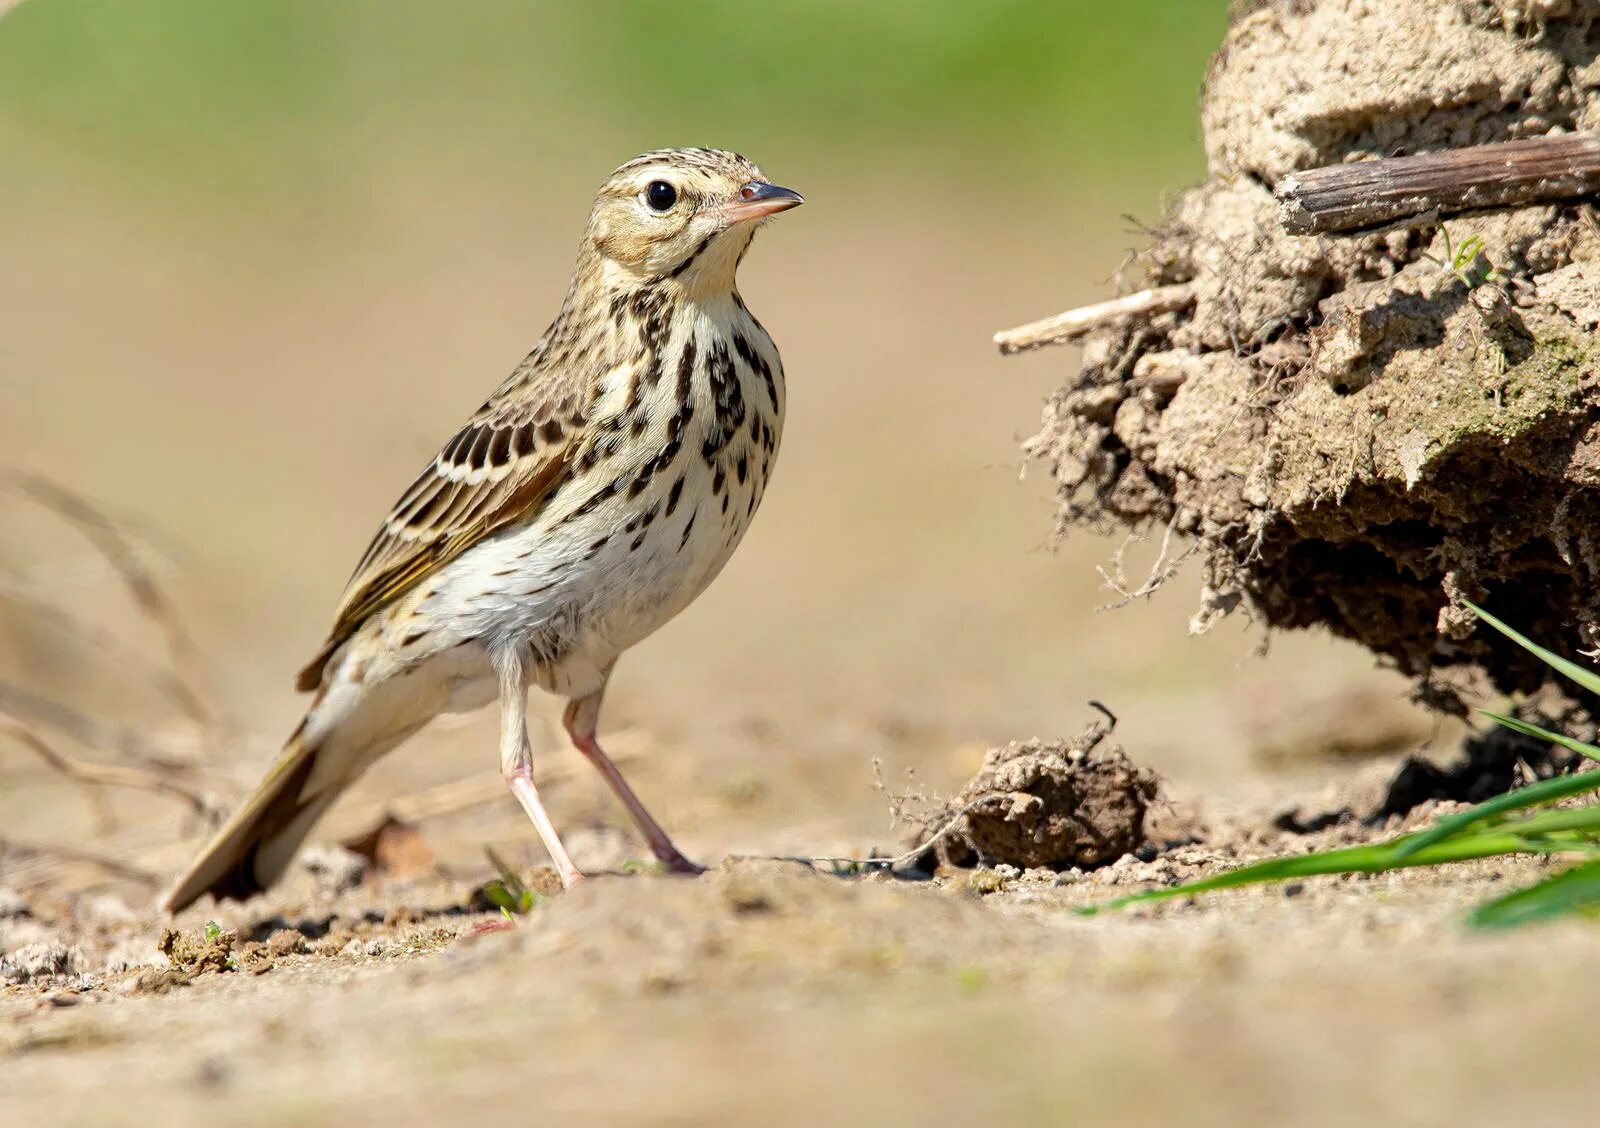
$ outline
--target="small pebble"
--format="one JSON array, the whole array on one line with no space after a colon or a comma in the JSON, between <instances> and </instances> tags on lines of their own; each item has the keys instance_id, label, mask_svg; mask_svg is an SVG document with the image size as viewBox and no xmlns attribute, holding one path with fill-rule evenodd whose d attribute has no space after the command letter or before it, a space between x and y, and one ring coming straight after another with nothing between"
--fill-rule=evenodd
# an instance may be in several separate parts
<instances>
[{"instance_id":1,"label":"small pebble","mask_svg":"<svg viewBox=\"0 0 1600 1128\"><path fill-rule=\"evenodd\" d=\"M319 892L325 895L336 895L360 885L367 873L368 864L365 858L340 846L317 846L305 850L301 855L301 864L315 879Z\"/></svg>"},{"instance_id":2,"label":"small pebble","mask_svg":"<svg viewBox=\"0 0 1600 1128\"><path fill-rule=\"evenodd\" d=\"M80 949L57 942L48 942L23 946L0 957L0 982L26 983L34 980L79 973L84 969L85 961Z\"/></svg>"},{"instance_id":3,"label":"small pebble","mask_svg":"<svg viewBox=\"0 0 1600 1128\"><path fill-rule=\"evenodd\" d=\"M268 951L276 957L304 952L307 947L305 935L295 929L283 928L275 931L268 937L266 944Z\"/></svg>"}]
</instances>

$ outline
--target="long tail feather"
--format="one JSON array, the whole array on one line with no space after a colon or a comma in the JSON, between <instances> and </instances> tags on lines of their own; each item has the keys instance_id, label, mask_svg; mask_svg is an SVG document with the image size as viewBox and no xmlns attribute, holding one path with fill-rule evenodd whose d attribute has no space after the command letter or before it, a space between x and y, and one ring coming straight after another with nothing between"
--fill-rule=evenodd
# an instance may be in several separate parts
<instances>
[{"instance_id":1,"label":"long tail feather","mask_svg":"<svg viewBox=\"0 0 1600 1128\"><path fill-rule=\"evenodd\" d=\"M281 877L302 841L340 788L325 788L309 795L305 789L316 763L317 749L306 742L301 727L251 797L233 814L191 866L163 898L162 907L175 914L208 892L219 898L244 899L266 889Z\"/></svg>"}]
</instances>

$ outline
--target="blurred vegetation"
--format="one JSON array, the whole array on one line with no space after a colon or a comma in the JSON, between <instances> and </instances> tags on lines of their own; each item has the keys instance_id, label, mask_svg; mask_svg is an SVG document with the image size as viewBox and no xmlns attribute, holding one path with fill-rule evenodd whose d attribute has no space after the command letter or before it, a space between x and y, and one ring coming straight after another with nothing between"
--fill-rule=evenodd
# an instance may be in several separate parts
<instances>
[{"instance_id":1,"label":"blurred vegetation","mask_svg":"<svg viewBox=\"0 0 1600 1128\"><path fill-rule=\"evenodd\" d=\"M338 176L352 155L404 149L442 163L482 159L536 165L580 158L591 180L606 163L661 144L716 144L742 148L769 165L857 161L889 175L906 152L936 153L959 185L1027 180L1029 186L1183 183L1201 170L1196 100L1206 61L1224 30L1227 0L1099 0L958 2L954 0L817 0L781 5L734 0L681 3L548 3L484 0L450 5L391 0L27 0L0 21L0 141L16 174L110 176L154 190L247 191Z\"/></svg>"}]
</instances>

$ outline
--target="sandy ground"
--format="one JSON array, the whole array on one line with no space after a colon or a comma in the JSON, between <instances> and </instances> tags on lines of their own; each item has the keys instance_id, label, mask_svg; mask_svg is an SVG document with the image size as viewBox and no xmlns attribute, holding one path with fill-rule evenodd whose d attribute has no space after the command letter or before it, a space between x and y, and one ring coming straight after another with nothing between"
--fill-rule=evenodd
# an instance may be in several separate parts
<instances>
[{"instance_id":1,"label":"sandy ground","mask_svg":"<svg viewBox=\"0 0 1600 1128\"><path fill-rule=\"evenodd\" d=\"M957 791L991 743L1078 732L1095 697L1116 709L1122 746L1162 775L1175 811L1202 827L1200 844L1073 882L841 879L772 863L723 864L693 882L622 872L541 902L515 931L472 935L493 914L467 910L490 844L519 868L543 863L524 819L493 787L492 720L480 716L435 727L384 763L325 824L324 842L367 828L385 806L456 779L488 780L489 799L421 825L444 874L319 895L304 872L270 900L189 914L179 924L192 939L210 918L237 933L233 969L162 975L149 885L38 859L0 858L0 883L21 895L0 924L0 951L52 940L79 950L81 972L0 987L0 1113L16 1123L397 1123L452 1116L491 1122L1232 1123L1572 1121L1591 1087L1578 1041L1600 1001L1582 969L1600 941L1578 926L1483 938L1459 924L1466 907L1532 870L1521 864L1250 893L1122 916L1083 918L1070 909L1113 892L1304 843L1267 829L1283 809L1326 810L1388 772L1399 754L1455 738L1405 703L1402 681L1326 638L1285 637L1260 659L1260 634L1241 622L1189 639L1194 580L1111 614L1096 571L1117 545L1089 538L1046 552L1051 506L1042 474L1018 483L1017 441L1034 430L1043 396L1076 361L1064 352L998 361L989 332L1100 295L1126 244L1120 198L1061 211L1060 194L969 193L958 222L934 202L886 212L871 186L778 169L812 200L760 240L743 291L785 350L793 408L775 485L746 545L704 600L623 663L605 722L618 758L688 851L711 864L730 854L857 853L899 842L872 761L889 787ZM0 185L0 323L7 459L81 488L156 536L161 574L193 628L230 735L205 764L218 793L239 794L296 718L287 678L318 641L344 575L396 490L537 334L564 284L578 212L527 206L575 184L435 171L397 180L376 166L358 217L282 207L233 214L159 205L136 224L88 187L48 194ZM0 837L108 852L159 879L181 864L200 832L172 803L118 795L110 827L76 791L9 744L0 756ZM195 738L123 655L15 611L0 619L0 673L197 755ZM46 519L7 502L6 580L152 648L103 565ZM617 808L552 732L537 761L552 807L582 861L613 870L638 851ZM947 174L933 158L910 182ZM302 932L259 950L285 924Z\"/></svg>"},{"instance_id":2,"label":"sandy ground","mask_svg":"<svg viewBox=\"0 0 1600 1128\"><path fill-rule=\"evenodd\" d=\"M0 1003L6 1111L15 1123L396 1123L448 1117L495 1123L1059 1123L1580 1123L1592 1096L1593 1068L1548 1047L1579 1044L1600 996L1581 969L1593 961L1593 930L1578 925L1487 938L1462 931L1461 904L1530 874L1526 864L1310 885L1091 919L1070 911L1120 883L1156 877L1162 861L1058 886L1052 880L903 882L829 877L785 862L728 862L699 880L609 875L538 905L515 930L472 935L488 914L462 914L466 886L433 880L325 901L284 900L218 918L269 944L236 944L233 969L183 975L135 969L8 991ZM82 934L149 945L154 922L125 919L105 901L75 910ZM53 906L42 904L33 927L49 931Z\"/></svg>"}]
</instances>

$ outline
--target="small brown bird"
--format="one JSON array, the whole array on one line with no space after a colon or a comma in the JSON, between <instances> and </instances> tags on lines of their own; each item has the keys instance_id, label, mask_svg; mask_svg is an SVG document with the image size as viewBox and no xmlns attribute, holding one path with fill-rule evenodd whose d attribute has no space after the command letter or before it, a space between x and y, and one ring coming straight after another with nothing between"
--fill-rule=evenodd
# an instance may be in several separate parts
<instances>
[{"instance_id":1,"label":"small brown bird","mask_svg":"<svg viewBox=\"0 0 1600 1128\"><path fill-rule=\"evenodd\" d=\"M605 686L619 655L674 617L714 579L752 521L777 453L784 412L784 376L776 348L736 291L735 272L761 220L804 202L798 193L772 184L744 156L708 148L647 152L609 176L594 203L563 307L532 351L426 468L396 504L354 572L326 644L297 680L315 699L268 775L163 900L167 911L178 912L204 894L243 899L275 883L320 815L368 766L441 713L476 709L499 697L501 769L568 887L581 880L535 790L525 712L529 684L566 697L565 730L616 793L660 861L676 872L695 872L601 748L595 733Z\"/></svg>"}]
</instances>

